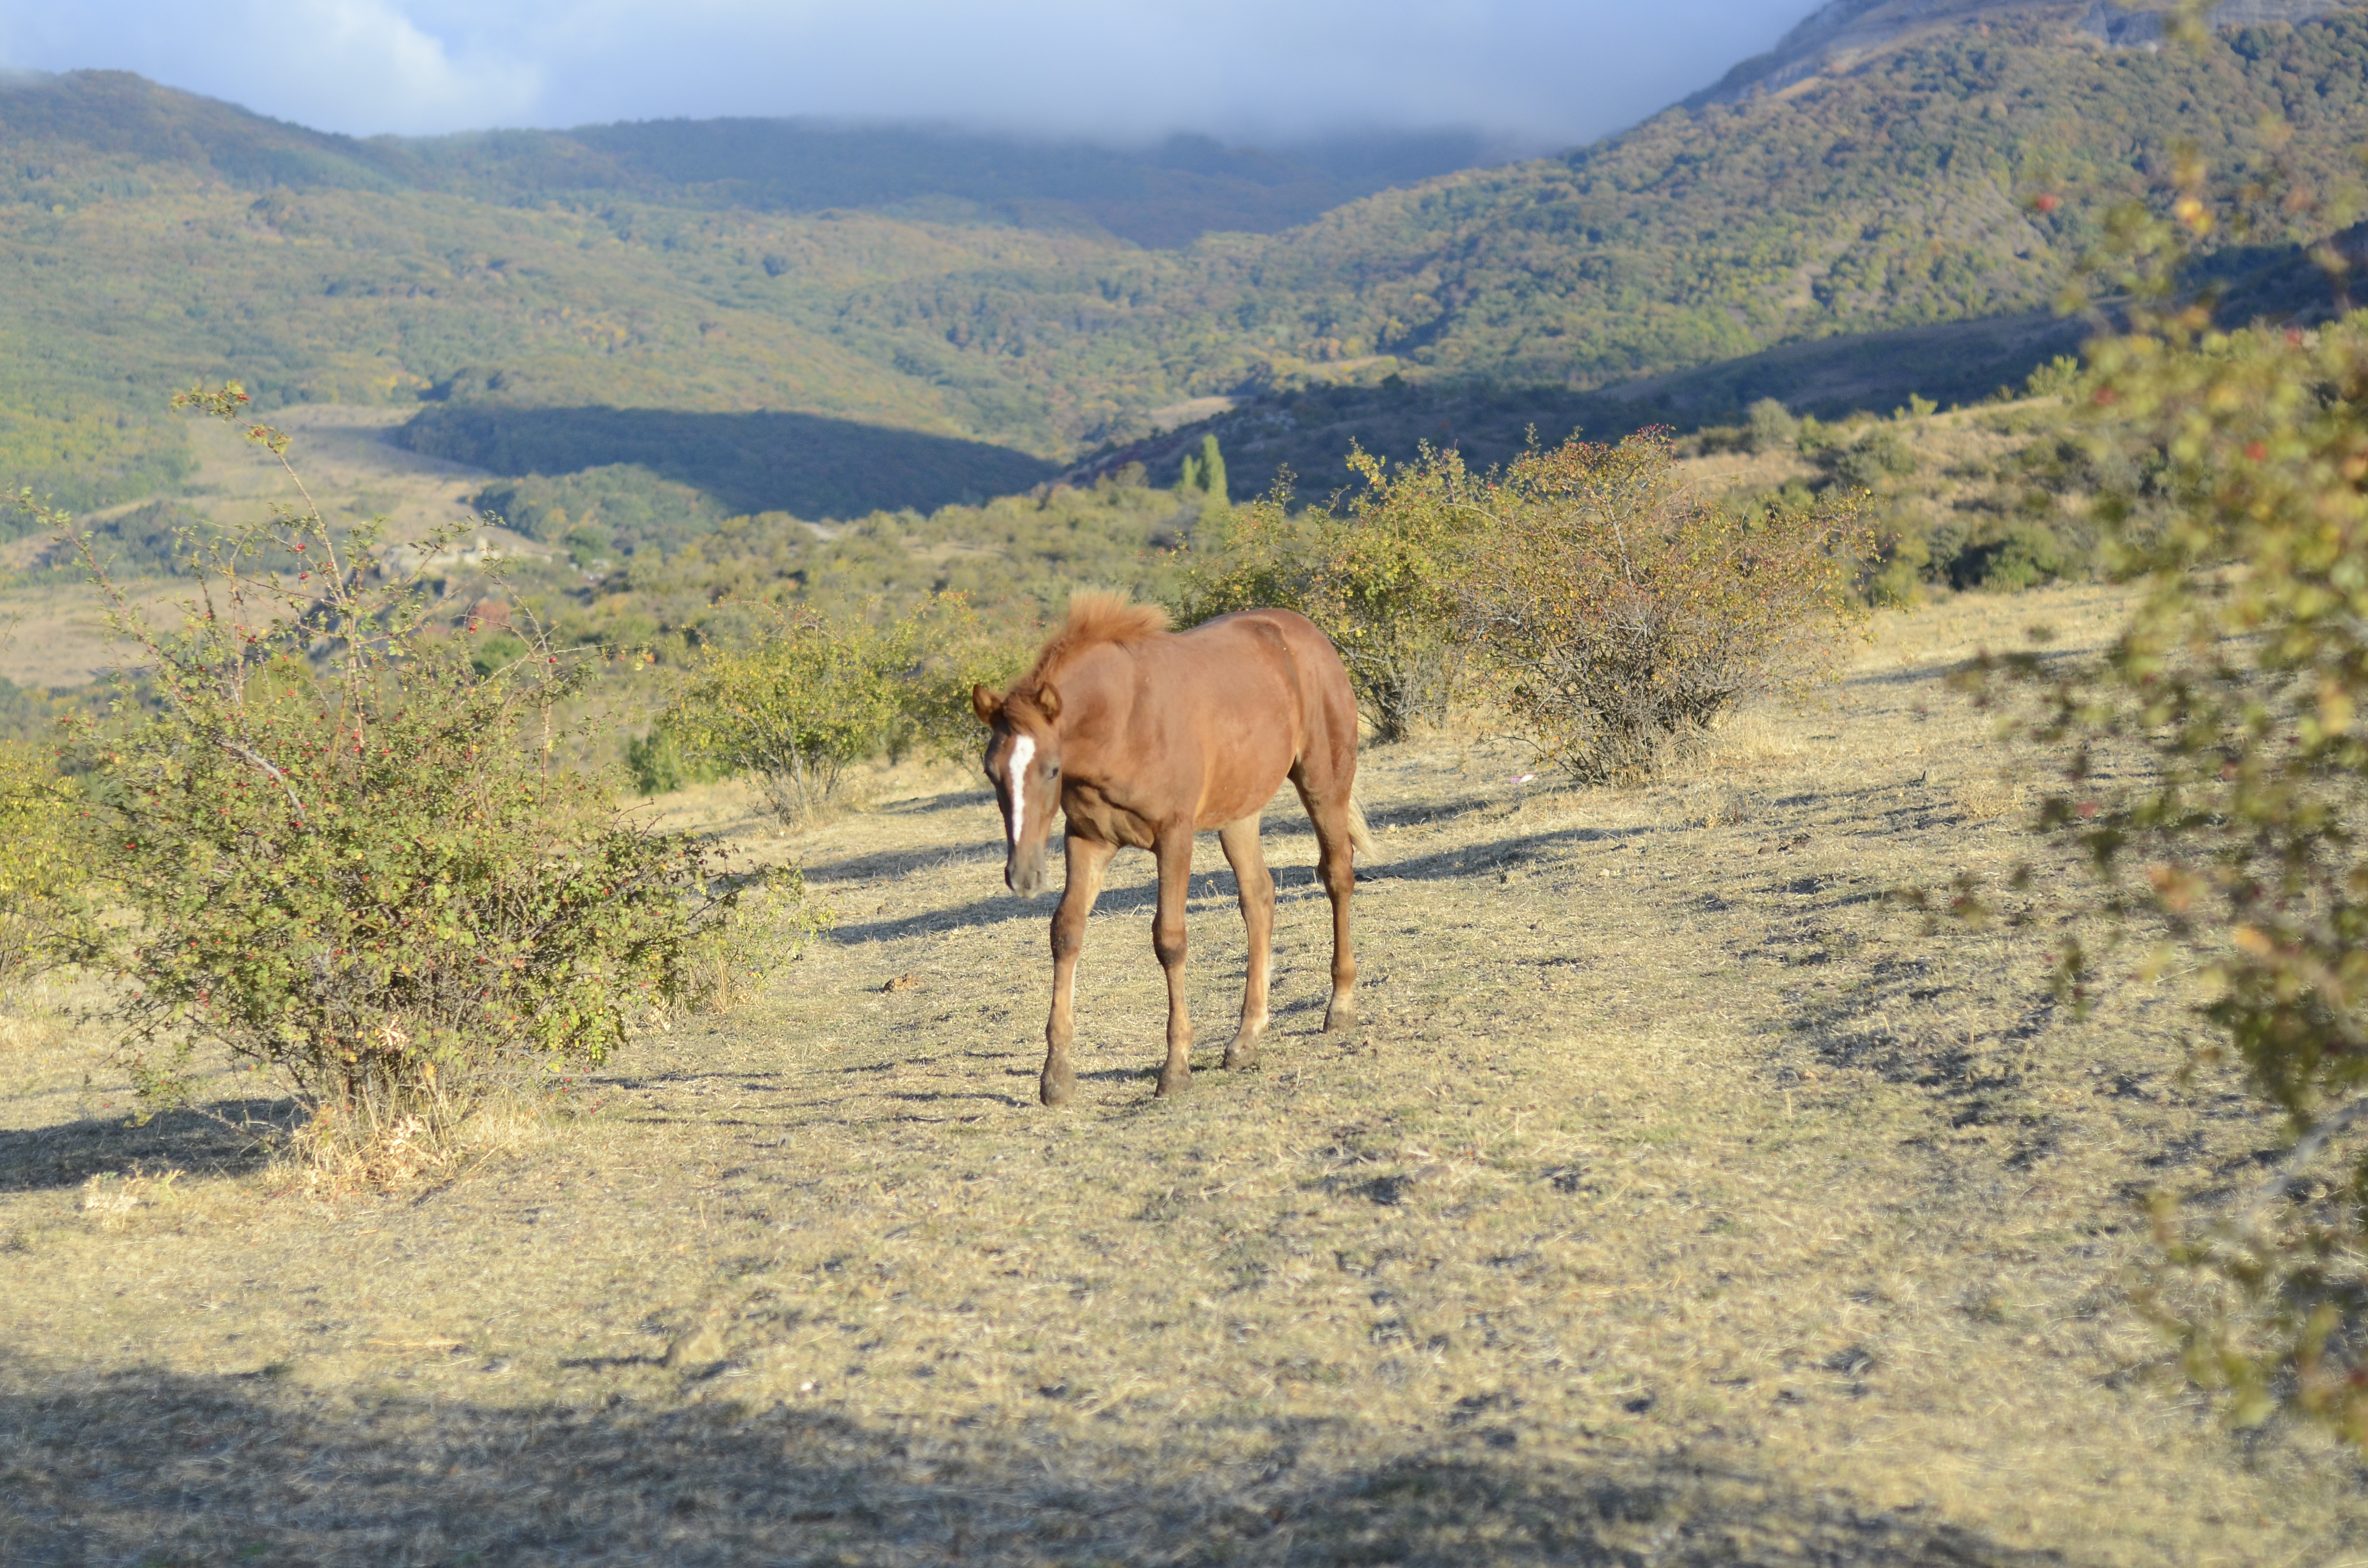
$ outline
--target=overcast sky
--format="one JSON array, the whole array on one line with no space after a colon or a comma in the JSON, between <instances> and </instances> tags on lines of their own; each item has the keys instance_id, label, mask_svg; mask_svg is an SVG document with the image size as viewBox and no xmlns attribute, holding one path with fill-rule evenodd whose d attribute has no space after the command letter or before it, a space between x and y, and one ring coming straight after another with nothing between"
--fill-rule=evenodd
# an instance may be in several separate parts
<instances>
[{"instance_id":1,"label":"overcast sky","mask_svg":"<svg viewBox=\"0 0 2368 1568\"><path fill-rule=\"evenodd\" d=\"M361 134L529 125L556 127L627 119L797 114L947 119L1015 129L1127 137L1195 129L1246 141L1340 127L1471 125L1539 141L1577 142L1633 123L1767 47L1816 0L0 0L0 65L33 69L120 68L311 126Z\"/></svg>"}]
</instances>

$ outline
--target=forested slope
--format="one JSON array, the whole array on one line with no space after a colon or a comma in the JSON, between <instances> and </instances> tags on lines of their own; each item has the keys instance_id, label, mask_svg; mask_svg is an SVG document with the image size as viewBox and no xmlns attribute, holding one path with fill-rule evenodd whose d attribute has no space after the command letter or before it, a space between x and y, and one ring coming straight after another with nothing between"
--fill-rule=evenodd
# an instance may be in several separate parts
<instances>
[{"instance_id":1,"label":"forested slope","mask_svg":"<svg viewBox=\"0 0 2368 1568\"><path fill-rule=\"evenodd\" d=\"M165 388L197 375L245 374L267 397L429 402L415 438L439 454L528 472L619 460L604 437L634 422L568 410L651 407L723 418L693 430L723 441L753 412L813 415L797 437L830 473L860 475L876 452L947 500L1142 434L1178 401L1340 381L1520 390L1522 407L1825 338L2044 311L2111 204L2157 181L2165 148L2188 140L2219 170L2240 175L2266 158L2265 120L2292 127L2286 153L2311 180L2341 181L2368 127L2368 19L2356 13L2225 31L2205 52L2106 48L2075 6L1975 9L1782 91L1679 108L1567 156L1452 175L1364 198L1281 234L1206 233L1184 249L1146 249L1058 213L1032 228L1022 202L991 224L976 210L803 212L764 184L764 147L730 125L654 131L623 155L590 136L414 145L316 136L141 85L150 109L99 117L64 103L57 81L0 87L0 470L84 502L138 494L171 472L178 445L152 413ZM1717 417L1719 396L1771 390L1758 373L1697 381L1691 416ZM783 510L840 505L837 480L746 497ZM790 475L797 457L730 457L733 472ZM935 437L916 449L878 444L882 428Z\"/></svg>"},{"instance_id":2,"label":"forested slope","mask_svg":"<svg viewBox=\"0 0 2368 1568\"><path fill-rule=\"evenodd\" d=\"M2013 312L2051 303L2067 264L2095 237L2100 210L2153 181L2174 142L2192 140L2214 169L2236 176L2260 165L2265 118L2292 125L2291 155L2319 180L2344 178L2368 126L2368 22L2355 13L2296 28L2271 26L2226 33L2207 53L2103 50L2066 14L2002 12L1787 93L1668 112L1628 133L1562 158L1464 174L1365 199L1297 232L1239 251L1234 273L1276 310L1269 339L1347 354L1392 353L1426 369L1497 380L1593 385L1750 352L1787 339ZM2042 193L2060 199L2046 215L2031 207Z\"/></svg>"}]
</instances>

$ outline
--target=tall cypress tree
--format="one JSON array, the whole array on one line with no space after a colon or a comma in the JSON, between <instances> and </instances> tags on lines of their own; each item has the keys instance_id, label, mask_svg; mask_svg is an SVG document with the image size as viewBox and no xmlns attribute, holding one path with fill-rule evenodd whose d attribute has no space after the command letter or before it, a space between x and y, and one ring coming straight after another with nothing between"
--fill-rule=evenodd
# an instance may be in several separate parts
<instances>
[{"instance_id":1,"label":"tall cypress tree","mask_svg":"<svg viewBox=\"0 0 2368 1568\"><path fill-rule=\"evenodd\" d=\"M1202 437L1198 462L1188 457L1186 473L1196 474L1199 488L1220 505L1229 505L1226 472L1217 439L1212 433Z\"/></svg>"}]
</instances>

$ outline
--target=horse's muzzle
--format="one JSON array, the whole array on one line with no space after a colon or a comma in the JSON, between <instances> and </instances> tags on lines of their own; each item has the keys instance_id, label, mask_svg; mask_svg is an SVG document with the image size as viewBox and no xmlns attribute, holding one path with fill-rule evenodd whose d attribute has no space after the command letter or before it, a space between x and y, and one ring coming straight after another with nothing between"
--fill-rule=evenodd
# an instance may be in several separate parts
<instances>
[{"instance_id":1,"label":"horse's muzzle","mask_svg":"<svg viewBox=\"0 0 2368 1568\"><path fill-rule=\"evenodd\" d=\"M1033 898L1042 889L1045 881L1045 857L1041 846L1032 853L1024 854L1015 853L1007 861L1006 886L1016 894L1024 898Z\"/></svg>"}]
</instances>

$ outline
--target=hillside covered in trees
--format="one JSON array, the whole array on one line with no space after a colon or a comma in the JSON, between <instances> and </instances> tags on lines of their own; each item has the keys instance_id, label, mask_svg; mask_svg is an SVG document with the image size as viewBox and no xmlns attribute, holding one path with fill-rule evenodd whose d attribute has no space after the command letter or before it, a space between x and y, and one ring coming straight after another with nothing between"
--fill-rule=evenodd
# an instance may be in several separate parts
<instances>
[{"instance_id":1,"label":"hillside covered in trees","mask_svg":"<svg viewBox=\"0 0 2368 1568\"><path fill-rule=\"evenodd\" d=\"M2368 16L2228 28L2204 53L2112 47L2078 6L1976 6L1769 90L1682 107L1568 155L1452 173L1371 194L1272 233L1333 193L1479 153L1440 142L1274 158L1181 142L1134 156L1046 148L1015 159L936 133L725 121L396 142L324 137L122 76L76 75L0 85L0 469L81 505L132 498L170 480L183 461L180 434L154 413L165 390L200 376L241 375L264 399L418 403L417 449L518 476L643 460L652 425L600 410L664 410L677 421L671 481L734 474L728 508L832 516L983 495L1191 416L1191 399L1255 399L1323 383L1361 385L1379 446L1465 432L1438 418L1389 420L1382 383L1544 426L1624 417L1726 418L1865 335L1992 322L1956 359L1881 352L1886 373L1982 389L2061 350L2062 335L2035 329L2111 204L2159 182L2164 148L2187 141L2219 172L2240 176L2272 156L2264 124L2290 126L2283 154L2321 186L2343 181L2368 120ZM1185 215L1170 233L1126 217L1135 201Z\"/></svg>"}]
</instances>

